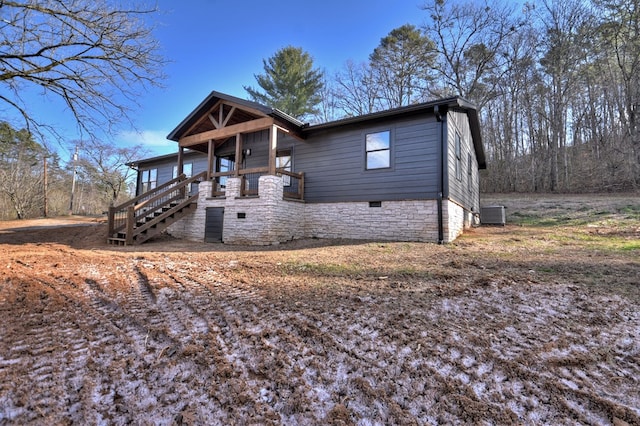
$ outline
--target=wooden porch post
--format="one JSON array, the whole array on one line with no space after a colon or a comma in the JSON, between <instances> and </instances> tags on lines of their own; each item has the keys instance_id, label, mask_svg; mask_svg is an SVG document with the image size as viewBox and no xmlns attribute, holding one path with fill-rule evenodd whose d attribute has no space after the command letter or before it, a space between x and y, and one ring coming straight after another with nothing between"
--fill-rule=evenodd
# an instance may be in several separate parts
<instances>
[{"instance_id":1,"label":"wooden porch post","mask_svg":"<svg viewBox=\"0 0 640 426\"><path fill-rule=\"evenodd\" d=\"M236 134L235 145L236 150L235 153L235 159L234 176L237 177L240 175L239 172L241 168L243 143L242 142L242 136L241 132Z\"/></svg>"},{"instance_id":2,"label":"wooden porch post","mask_svg":"<svg viewBox=\"0 0 640 426\"><path fill-rule=\"evenodd\" d=\"M180 176L183 172L184 158L184 147L180 146L179 149L178 153L177 176Z\"/></svg>"},{"instance_id":3,"label":"wooden porch post","mask_svg":"<svg viewBox=\"0 0 640 426\"><path fill-rule=\"evenodd\" d=\"M207 175L206 177L207 181L211 180L211 176L214 172L214 168L215 164L214 165L215 157L215 144L214 142L211 138L208 142L208 162Z\"/></svg>"},{"instance_id":4,"label":"wooden porch post","mask_svg":"<svg viewBox=\"0 0 640 426\"><path fill-rule=\"evenodd\" d=\"M184 160L184 147L180 146L179 147L178 156L177 173L177 177L181 176L183 174ZM179 190L180 194L180 198L184 198L186 195L185 187L184 186Z\"/></svg>"},{"instance_id":5,"label":"wooden porch post","mask_svg":"<svg viewBox=\"0 0 640 426\"><path fill-rule=\"evenodd\" d=\"M277 143L277 130L278 130L276 125L272 125L270 129L269 138L269 164L268 162L269 170L268 174L273 175L277 174L276 173L276 165Z\"/></svg>"}]
</instances>

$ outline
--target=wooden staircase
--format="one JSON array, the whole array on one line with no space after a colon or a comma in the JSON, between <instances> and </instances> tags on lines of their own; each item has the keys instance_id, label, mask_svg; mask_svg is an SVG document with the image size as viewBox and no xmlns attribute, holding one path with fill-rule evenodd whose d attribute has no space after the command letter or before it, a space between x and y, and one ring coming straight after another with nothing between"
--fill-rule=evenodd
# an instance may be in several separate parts
<instances>
[{"instance_id":1,"label":"wooden staircase","mask_svg":"<svg viewBox=\"0 0 640 426\"><path fill-rule=\"evenodd\" d=\"M108 219L108 228L107 243L118 245L130 245L139 244L161 233L169 226L195 210L197 206L198 193L188 195L188 189L192 183L201 181L206 175L206 171L188 179L184 174L120 205L109 208Z\"/></svg>"}]
</instances>

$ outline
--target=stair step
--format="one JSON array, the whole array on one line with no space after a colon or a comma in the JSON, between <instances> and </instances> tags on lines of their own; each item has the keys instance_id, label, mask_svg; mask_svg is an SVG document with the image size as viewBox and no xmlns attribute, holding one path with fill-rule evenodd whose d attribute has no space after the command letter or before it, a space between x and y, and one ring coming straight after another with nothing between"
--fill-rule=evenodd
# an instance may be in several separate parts
<instances>
[{"instance_id":1,"label":"stair step","mask_svg":"<svg viewBox=\"0 0 640 426\"><path fill-rule=\"evenodd\" d=\"M112 238L108 238L108 243L112 245L122 245L122 246L126 245L126 239L122 238L118 238L110 237Z\"/></svg>"},{"instance_id":2,"label":"stair step","mask_svg":"<svg viewBox=\"0 0 640 426\"><path fill-rule=\"evenodd\" d=\"M183 217L183 216L197 207L197 203L194 201L179 208L176 207L185 202L185 200L181 200L172 202L154 210L147 210L144 217L139 217L135 224L132 244L140 244L149 239L158 235L170 225ZM122 231L111 237L108 237L108 243L118 245L127 245L127 233ZM147 227L143 230L140 230L141 227ZM160 219L157 218L160 216L165 216ZM149 225L152 220L154 223Z\"/></svg>"}]
</instances>

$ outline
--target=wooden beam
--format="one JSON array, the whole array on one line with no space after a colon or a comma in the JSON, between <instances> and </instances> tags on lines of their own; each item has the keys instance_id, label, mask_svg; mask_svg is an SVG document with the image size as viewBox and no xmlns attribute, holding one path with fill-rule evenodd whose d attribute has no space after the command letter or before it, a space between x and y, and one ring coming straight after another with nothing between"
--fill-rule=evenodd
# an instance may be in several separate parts
<instances>
[{"instance_id":1,"label":"wooden beam","mask_svg":"<svg viewBox=\"0 0 640 426\"><path fill-rule=\"evenodd\" d=\"M236 134L235 145L235 163L234 172L235 170L234 176L237 177L240 175L239 170L240 172L242 160L242 153L243 145L242 136L241 132Z\"/></svg>"},{"instance_id":2,"label":"wooden beam","mask_svg":"<svg viewBox=\"0 0 640 426\"><path fill-rule=\"evenodd\" d=\"M235 135L238 133L248 133L266 129L274 125L274 120L270 117L266 117L257 119L213 130L208 131L193 135L184 137L179 140L179 146L186 147L206 142L210 139L218 140L227 138Z\"/></svg>"},{"instance_id":3,"label":"wooden beam","mask_svg":"<svg viewBox=\"0 0 640 426\"><path fill-rule=\"evenodd\" d=\"M232 105L231 109L224 120L221 127L226 127L227 123L234 113L237 107L233 106Z\"/></svg>"},{"instance_id":4,"label":"wooden beam","mask_svg":"<svg viewBox=\"0 0 640 426\"><path fill-rule=\"evenodd\" d=\"M277 139L278 125L272 124L269 134L269 160L268 164L269 168L269 175L276 175L276 166L277 144Z\"/></svg>"},{"instance_id":5,"label":"wooden beam","mask_svg":"<svg viewBox=\"0 0 640 426\"><path fill-rule=\"evenodd\" d=\"M215 144L214 142L211 138L208 142L208 156L207 175L206 179L209 180L211 179L211 175L213 174L215 165L214 163L215 157Z\"/></svg>"},{"instance_id":6,"label":"wooden beam","mask_svg":"<svg viewBox=\"0 0 640 426\"><path fill-rule=\"evenodd\" d=\"M300 141L305 141L305 140L301 135L299 132L291 130L276 124L276 125L280 131L291 136Z\"/></svg>"},{"instance_id":7,"label":"wooden beam","mask_svg":"<svg viewBox=\"0 0 640 426\"><path fill-rule=\"evenodd\" d=\"M258 117L267 117L267 116L264 112L254 108L243 105L230 101L224 101L225 104L229 106L234 106L241 110L245 111Z\"/></svg>"},{"instance_id":8,"label":"wooden beam","mask_svg":"<svg viewBox=\"0 0 640 426\"><path fill-rule=\"evenodd\" d=\"M210 114L209 112L208 117L216 129L218 129L221 127L222 127L215 118L211 112Z\"/></svg>"}]
</instances>

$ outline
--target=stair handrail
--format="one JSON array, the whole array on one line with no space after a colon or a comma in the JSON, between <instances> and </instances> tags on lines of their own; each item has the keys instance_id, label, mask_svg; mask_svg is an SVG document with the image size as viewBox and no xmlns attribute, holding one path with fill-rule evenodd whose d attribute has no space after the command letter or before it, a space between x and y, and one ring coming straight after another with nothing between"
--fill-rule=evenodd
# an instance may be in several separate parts
<instances>
[{"instance_id":1,"label":"stair handrail","mask_svg":"<svg viewBox=\"0 0 640 426\"><path fill-rule=\"evenodd\" d=\"M131 205L135 205L139 200L143 199L153 193L159 192L166 188L174 185L187 177L184 173L177 177L161 185L151 189L117 206L111 207L115 210L122 210Z\"/></svg>"},{"instance_id":2,"label":"stair handrail","mask_svg":"<svg viewBox=\"0 0 640 426\"><path fill-rule=\"evenodd\" d=\"M186 194L185 188L190 184L201 180L206 177L206 172L201 172L187 179L184 173L173 179L167 182L133 198L117 206L109 208L108 217L108 237L112 237L114 234L122 229L127 229L127 238L130 238L138 216L137 212L154 202L162 199L173 192L181 191L181 196L173 196L172 200L184 197ZM116 216L118 216L118 222L123 222L116 227ZM138 203L141 199L142 202Z\"/></svg>"},{"instance_id":3,"label":"stair handrail","mask_svg":"<svg viewBox=\"0 0 640 426\"><path fill-rule=\"evenodd\" d=\"M180 182L172 187L171 186L171 191L175 191L179 189L186 188L188 185L197 181L201 181L206 175L206 172L201 172L185 180ZM146 199L140 203L135 205L134 209L137 211L145 207L149 204L163 198L168 191L163 191L162 193L158 194L152 198ZM187 177L184 174L180 176Z\"/></svg>"}]
</instances>

